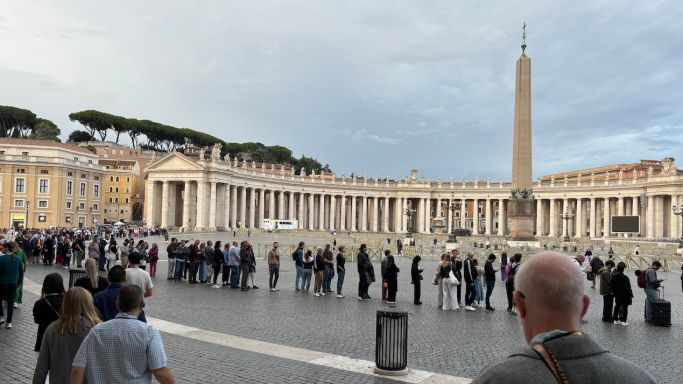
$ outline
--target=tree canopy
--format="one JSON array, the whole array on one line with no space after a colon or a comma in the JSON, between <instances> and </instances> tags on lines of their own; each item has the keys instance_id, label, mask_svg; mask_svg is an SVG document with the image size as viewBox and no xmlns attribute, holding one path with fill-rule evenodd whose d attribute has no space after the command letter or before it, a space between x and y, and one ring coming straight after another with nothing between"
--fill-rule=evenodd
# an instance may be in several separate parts
<instances>
[{"instance_id":1,"label":"tree canopy","mask_svg":"<svg viewBox=\"0 0 683 384\"><path fill-rule=\"evenodd\" d=\"M0 105L0 137L26 138L59 141L60 130L52 121L37 117L36 114L29 110L10 106L4 106Z\"/></svg>"},{"instance_id":2,"label":"tree canopy","mask_svg":"<svg viewBox=\"0 0 683 384\"><path fill-rule=\"evenodd\" d=\"M165 152L186 149L190 147L206 147L219 142L222 146L222 155L230 153L232 157L236 156L241 159L247 159L258 162L287 164L296 168L298 173L302 166L309 172L314 169L316 172L329 171L329 165L322 166L317 160L303 156L298 159L294 158L290 149L279 145L269 146L257 142L239 143L229 143L209 134L193 130L189 128L179 128L145 119L128 118L94 110L87 110L79 112L71 113L69 118L82 124L85 130L73 132L69 137L69 141L77 141L96 140L96 134L102 142L106 140L108 132L112 131L115 136L115 142L118 143L122 132L130 137L133 146L141 146L147 149ZM84 140L85 135L89 135L89 138Z\"/></svg>"}]
</instances>

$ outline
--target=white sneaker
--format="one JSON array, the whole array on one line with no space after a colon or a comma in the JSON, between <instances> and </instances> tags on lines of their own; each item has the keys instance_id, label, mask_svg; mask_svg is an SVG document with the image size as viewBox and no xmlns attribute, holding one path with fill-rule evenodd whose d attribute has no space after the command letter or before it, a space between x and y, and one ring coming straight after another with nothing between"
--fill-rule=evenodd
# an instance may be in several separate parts
<instances>
[{"instance_id":1,"label":"white sneaker","mask_svg":"<svg viewBox=\"0 0 683 384\"><path fill-rule=\"evenodd\" d=\"M616 325L620 324L620 322L616 320L612 323Z\"/></svg>"},{"instance_id":2,"label":"white sneaker","mask_svg":"<svg viewBox=\"0 0 683 384\"><path fill-rule=\"evenodd\" d=\"M276 290L272 288L268 289L273 292Z\"/></svg>"},{"instance_id":3,"label":"white sneaker","mask_svg":"<svg viewBox=\"0 0 683 384\"><path fill-rule=\"evenodd\" d=\"M476 309L474 307L470 306L466 306L465 309L467 311L476 311Z\"/></svg>"},{"instance_id":4,"label":"white sneaker","mask_svg":"<svg viewBox=\"0 0 683 384\"><path fill-rule=\"evenodd\" d=\"M9 321L6 325L6 329L11 329L12 327L12 323L9 323Z\"/></svg>"},{"instance_id":5,"label":"white sneaker","mask_svg":"<svg viewBox=\"0 0 683 384\"><path fill-rule=\"evenodd\" d=\"M484 308L484 305L480 303L476 305L478 306L476 307L483 308Z\"/></svg>"},{"instance_id":6,"label":"white sneaker","mask_svg":"<svg viewBox=\"0 0 683 384\"><path fill-rule=\"evenodd\" d=\"M215 288L219 289L222 287L220 285L216 284L212 286L214 287L212 288Z\"/></svg>"},{"instance_id":7,"label":"white sneaker","mask_svg":"<svg viewBox=\"0 0 683 384\"><path fill-rule=\"evenodd\" d=\"M624 326L629 326L629 323L627 322L621 322L621 325Z\"/></svg>"},{"instance_id":8,"label":"white sneaker","mask_svg":"<svg viewBox=\"0 0 683 384\"><path fill-rule=\"evenodd\" d=\"M13 306L13 308L16 308L14 309L18 308L18 304L15 302Z\"/></svg>"},{"instance_id":9,"label":"white sneaker","mask_svg":"<svg viewBox=\"0 0 683 384\"><path fill-rule=\"evenodd\" d=\"M460 306L457 306L457 305L451 310L455 311L459 311L460 310Z\"/></svg>"},{"instance_id":10,"label":"white sneaker","mask_svg":"<svg viewBox=\"0 0 683 384\"><path fill-rule=\"evenodd\" d=\"M339 294L335 296L338 298L344 298L344 296Z\"/></svg>"},{"instance_id":11,"label":"white sneaker","mask_svg":"<svg viewBox=\"0 0 683 384\"><path fill-rule=\"evenodd\" d=\"M364 301L365 300L361 297L359 296L356 298L360 301Z\"/></svg>"},{"instance_id":12,"label":"white sneaker","mask_svg":"<svg viewBox=\"0 0 683 384\"><path fill-rule=\"evenodd\" d=\"M3 324L5 321L5 319L3 315L1 318L0 316L0 324Z\"/></svg>"},{"instance_id":13,"label":"white sneaker","mask_svg":"<svg viewBox=\"0 0 683 384\"><path fill-rule=\"evenodd\" d=\"M314 293L314 296L319 297L322 295L318 293Z\"/></svg>"}]
</instances>

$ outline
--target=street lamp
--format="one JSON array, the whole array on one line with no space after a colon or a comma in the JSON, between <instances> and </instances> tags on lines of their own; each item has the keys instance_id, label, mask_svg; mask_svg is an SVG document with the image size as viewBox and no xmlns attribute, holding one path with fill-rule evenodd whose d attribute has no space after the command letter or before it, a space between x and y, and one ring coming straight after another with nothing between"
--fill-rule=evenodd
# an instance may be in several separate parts
<instances>
[{"instance_id":1,"label":"street lamp","mask_svg":"<svg viewBox=\"0 0 683 384\"><path fill-rule=\"evenodd\" d=\"M682 216L683 218L683 206L679 206L673 205L672 208L672 213L677 216ZM683 227L682 225L682 230L681 237L679 240L679 248L683 248Z\"/></svg>"},{"instance_id":2,"label":"street lamp","mask_svg":"<svg viewBox=\"0 0 683 384\"><path fill-rule=\"evenodd\" d=\"M411 231L410 229L412 224L411 217L416 213L416 209L412 209L412 205L410 201L408 201L408 207L403 209L402 208L402 213L406 216L408 221L407 230L408 237L411 237Z\"/></svg>"},{"instance_id":3,"label":"street lamp","mask_svg":"<svg viewBox=\"0 0 683 384\"><path fill-rule=\"evenodd\" d=\"M460 203L456 203L454 199L452 199L450 204L448 208L452 213L452 229L451 234L455 234L455 218L456 220L455 212L460 209Z\"/></svg>"},{"instance_id":4,"label":"street lamp","mask_svg":"<svg viewBox=\"0 0 683 384\"><path fill-rule=\"evenodd\" d=\"M569 220L573 219L574 215L574 214L565 211L561 214L561 218L565 221L563 237L563 242L568 242L570 239L568 234L569 232L569 227L568 229L569 224Z\"/></svg>"},{"instance_id":5,"label":"street lamp","mask_svg":"<svg viewBox=\"0 0 683 384\"><path fill-rule=\"evenodd\" d=\"M29 211L30 201L27 200L25 204L26 204L26 229L29 229Z\"/></svg>"}]
</instances>

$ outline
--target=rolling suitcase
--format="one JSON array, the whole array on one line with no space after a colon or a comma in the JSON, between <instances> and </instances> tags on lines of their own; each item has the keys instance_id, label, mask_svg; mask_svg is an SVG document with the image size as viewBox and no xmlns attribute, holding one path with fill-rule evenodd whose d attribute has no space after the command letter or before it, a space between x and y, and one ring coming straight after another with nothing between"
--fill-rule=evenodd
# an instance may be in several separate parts
<instances>
[{"instance_id":1,"label":"rolling suitcase","mask_svg":"<svg viewBox=\"0 0 683 384\"><path fill-rule=\"evenodd\" d=\"M658 300L652 301L651 305L652 311L652 324L659 326L671 326L671 302L664 300L663 287L662 288L660 296Z\"/></svg>"}]
</instances>

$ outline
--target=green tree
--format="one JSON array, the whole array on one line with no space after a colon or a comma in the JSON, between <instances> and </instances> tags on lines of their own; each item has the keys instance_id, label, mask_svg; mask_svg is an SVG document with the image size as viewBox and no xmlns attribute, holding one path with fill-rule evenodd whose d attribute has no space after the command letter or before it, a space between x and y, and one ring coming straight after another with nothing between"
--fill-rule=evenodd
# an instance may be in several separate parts
<instances>
[{"instance_id":1,"label":"green tree","mask_svg":"<svg viewBox=\"0 0 683 384\"><path fill-rule=\"evenodd\" d=\"M85 111L71 113L69 117L71 121L77 121L83 125L85 129L91 136L91 140L95 140L95 133L100 136L101 142L106 140L108 130L114 126L118 117L110 114L94 110L87 110Z\"/></svg>"},{"instance_id":2,"label":"green tree","mask_svg":"<svg viewBox=\"0 0 683 384\"><path fill-rule=\"evenodd\" d=\"M29 138L34 139L43 140L47 140L60 142L59 135L61 134L61 130L51 121L46 119L38 118L35 123L33 128L33 132L29 136Z\"/></svg>"},{"instance_id":3,"label":"green tree","mask_svg":"<svg viewBox=\"0 0 683 384\"><path fill-rule=\"evenodd\" d=\"M68 137L68 141L71 142L86 142L91 140L91 134L85 131L77 130L71 133Z\"/></svg>"},{"instance_id":4,"label":"green tree","mask_svg":"<svg viewBox=\"0 0 683 384\"><path fill-rule=\"evenodd\" d=\"M32 132L36 119L36 115L32 112L30 110L18 108L10 106L0 106L0 137L18 137L22 138L27 137Z\"/></svg>"}]
</instances>

